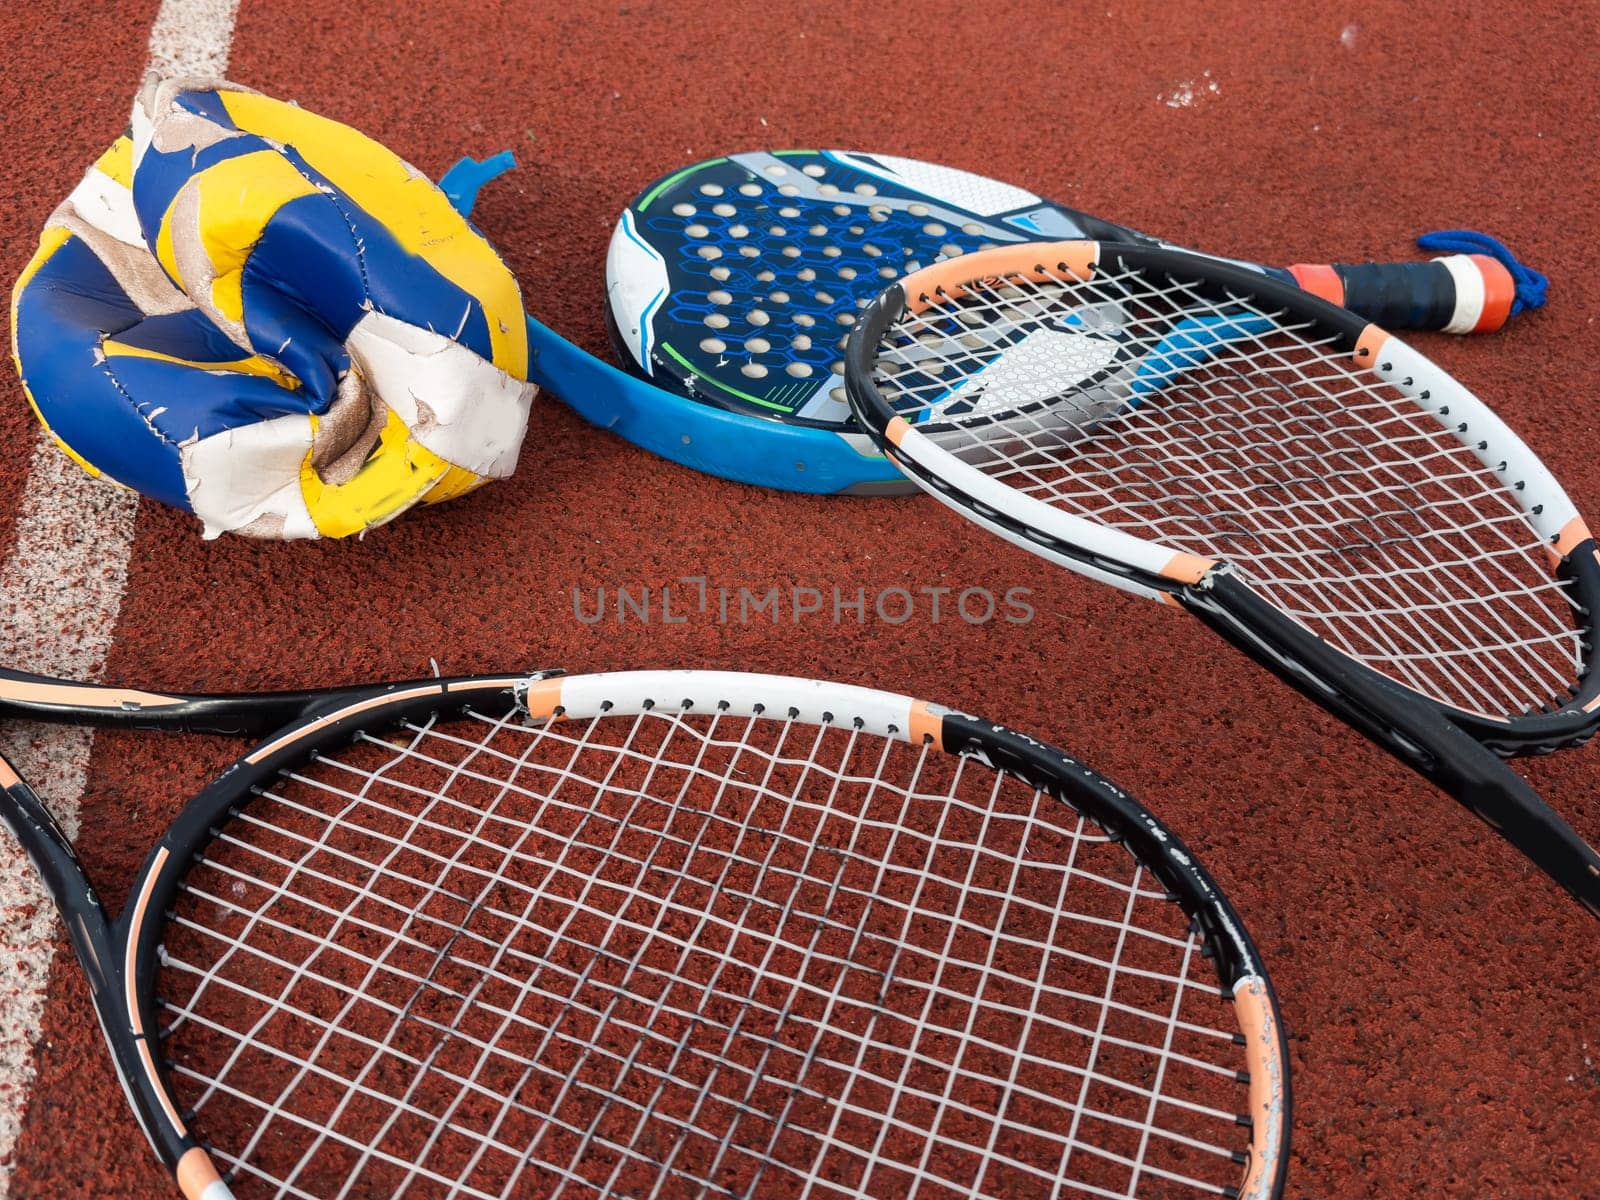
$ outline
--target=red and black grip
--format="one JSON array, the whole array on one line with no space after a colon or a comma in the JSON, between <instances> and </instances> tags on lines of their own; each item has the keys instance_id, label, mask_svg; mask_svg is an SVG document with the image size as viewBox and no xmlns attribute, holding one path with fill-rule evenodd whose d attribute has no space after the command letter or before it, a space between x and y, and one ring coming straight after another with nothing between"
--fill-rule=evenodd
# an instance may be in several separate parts
<instances>
[{"instance_id":1,"label":"red and black grip","mask_svg":"<svg viewBox=\"0 0 1600 1200\"><path fill-rule=\"evenodd\" d=\"M1508 267L1493 257L1480 254L1457 254L1422 263L1296 264L1286 271L1291 280L1303 289L1356 312L1386 329L1437 330L1460 334L1490 332L1502 327L1515 309L1516 284Z\"/></svg>"}]
</instances>

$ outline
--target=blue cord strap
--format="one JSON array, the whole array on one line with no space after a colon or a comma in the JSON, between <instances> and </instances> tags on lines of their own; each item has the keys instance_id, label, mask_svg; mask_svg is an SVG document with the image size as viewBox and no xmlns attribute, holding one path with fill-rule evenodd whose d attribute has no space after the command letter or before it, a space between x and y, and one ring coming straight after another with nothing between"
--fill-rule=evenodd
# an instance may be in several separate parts
<instances>
[{"instance_id":1,"label":"blue cord strap","mask_svg":"<svg viewBox=\"0 0 1600 1200\"><path fill-rule=\"evenodd\" d=\"M476 202L478 193L483 185L517 166L512 150L504 150L480 162L466 155L456 162L438 181L438 185L458 212L469 217Z\"/></svg>"},{"instance_id":2,"label":"blue cord strap","mask_svg":"<svg viewBox=\"0 0 1600 1200\"><path fill-rule=\"evenodd\" d=\"M1488 234L1468 229L1453 229L1429 232L1417 237L1417 244L1421 249L1449 253L1481 254L1494 258L1506 268L1514 283L1514 297L1511 309L1513 315L1531 309L1542 307L1547 299L1548 280L1545 275L1521 263L1503 243Z\"/></svg>"}]
</instances>

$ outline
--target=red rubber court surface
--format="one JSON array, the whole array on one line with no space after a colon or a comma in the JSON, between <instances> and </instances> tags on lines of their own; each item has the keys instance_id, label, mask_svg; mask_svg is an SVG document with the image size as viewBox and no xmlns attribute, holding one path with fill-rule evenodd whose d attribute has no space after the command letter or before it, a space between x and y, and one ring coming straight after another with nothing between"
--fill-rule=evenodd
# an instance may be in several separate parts
<instances>
[{"instance_id":1,"label":"red rubber court surface","mask_svg":"<svg viewBox=\"0 0 1600 1200\"><path fill-rule=\"evenodd\" d=\"M545 396L514 480L344 543L201 542L195 521L149 503L138 507L105 677L153 688L245 690L444 672L692 666L813 674L909 692L987 715L1064 744L1142 798L1187 839L1238 903L1274 975L1291 1039L1296 1098L1293 1196L1600 1196L1600 927L1459 807L1177 613L1050 569L924 499L828 499L765 492L688 472L597 431ZM436 177L460 154L515 149L522 168L485 189L474 217L519 273L531 311L580 344L602 353L603 258L614 217L642 185L678 165L723 152L767 146L845 146L958 164L1194 246L1271 262L1407 257L1416 232L1463 225L1492 231L1552 277L1549 307L1481 340L1416 339L1517 428L1592 518L1600 509L1596 130L1600 8L1551 0L1512 5L1365 3L1261 7L1238 0L1186 9L1150 0L1076 4L647 3L354 5L242 0L229 77L359 127ZM16 278L46 216L124 124L157 2L39 2L0 8L6 159L0 174L0 275ZM62 938L49 968L32 1075L0 1092L19 1129L4 1168L12 1196L160 1197L171 1189L128 1114L101 1045L78 964ZM234 745L107 733L96 738L82 803L81 854L107 902L117 904L151 840ZM91 567L74 575L35 547L16 560L35 429L8 360L0 372L0 548L29 581L0 611L0 653L67 662L74 634L39 616L99 572L95 527L64 529ZM578 620L573 593L670 584L700 575L714 588L816 587L830 600L820 615L725 624L684 604L681 624ZM1033 622L968 625L948 611L898 624L831 613L831 594L896 588L1032 588ZM1591 747L1519 767L1590 838L1600 837L1600 756Z\"/></svg>"}]
</instances>

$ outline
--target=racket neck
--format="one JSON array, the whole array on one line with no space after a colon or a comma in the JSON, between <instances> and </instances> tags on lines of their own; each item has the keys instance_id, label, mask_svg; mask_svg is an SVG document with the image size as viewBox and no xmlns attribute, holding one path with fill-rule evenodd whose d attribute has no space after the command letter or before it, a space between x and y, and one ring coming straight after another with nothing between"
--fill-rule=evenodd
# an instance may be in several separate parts
<instances>
[{"instance_id":1,"label":"racket neck","mask_svg":"<svg viewBox=\"0 0 1600 1200\"><path fill-rule=\"evenodd\" d=\"M81 957L102 970L111 960L108 956L110 938L104 912L81 867L67 835L31 787L0 756L0 786L5 792L5 803L0 805L0 819L7 825L47 885ZM91 971L91 980L97 995L106 981L104 975Z\"/></svg>"},{"instance_id":2,"label":"racket neck","mask_svg":"<svg viewBox=\"0 0 1600 1200\"><path fill-rule=\"evenodd\" d=\"M1308 698L1365 735L1478 815L1596 916L1600 918L1600 856L1534 790L1488 747L1455 724L1437 704L1404 690L1343 655L1309 633L1227 571L1212 572L1205 585L1186 588L1176 594L1180 603L1202 621Z\"/></svg>"},{"instance_id":3,"label":"racket neck","mask_svg":"<svg viewBox=\"0 0 1600 1200\"><path fill-rule=\"evenodd\" d=\"M136 894L129 901L129 907L114 930L66 835L28 783L21 780L0 757L1 821L11 830L49 890L85 974L105 1044L116 1063L117 1075L142 1130L161 1161L176 1170L186 1155L201 1155L194 1141L164 1109L161 1093L152 1077L153 1064L162 1054L153 1035L155 1014L140 997L136 1024L130 1020L129 998L141 990L124 973L130 915L140 912L144 898ZM134 922L134 926L158 927L160 922Z\"/></svg>"},{"instance_id":4,"label":"racket neck","mask_svg":"<svg viewBox=\"0 0 1600 1200\"><path fill-rule=\"evenodd\" d=\"M324 708L333 709L367 697L415 688L436 688L442 691L459 680L448 678L310 690L231 694L165 693L73 682L0 668L0 716L97 727L160 730L244 737L261 737Z\"/></svg>"}]
</instances>

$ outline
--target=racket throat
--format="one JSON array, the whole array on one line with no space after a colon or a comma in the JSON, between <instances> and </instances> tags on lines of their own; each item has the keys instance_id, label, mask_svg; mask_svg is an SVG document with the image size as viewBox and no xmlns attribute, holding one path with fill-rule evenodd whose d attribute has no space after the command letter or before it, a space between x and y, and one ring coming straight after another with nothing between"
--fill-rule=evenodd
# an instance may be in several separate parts
<instances>
[{"instance_id":1,"label":"racket throat","mask_svg":"<svg viewBox=\"0 0 1600 1200\"><path fill-rule=\"evenodd\" d=\"M1432 702L1411 696L1368 669L1350 661L1291 620L1228 571L1211 572L1208 586L1185 588L1176 594L1181 605L1300 693L1362 733L1473 812L1596 916L1600 918L1600 856L1545 800L1490 749L1456 725Z\"/></svg>"}]
</instances>

